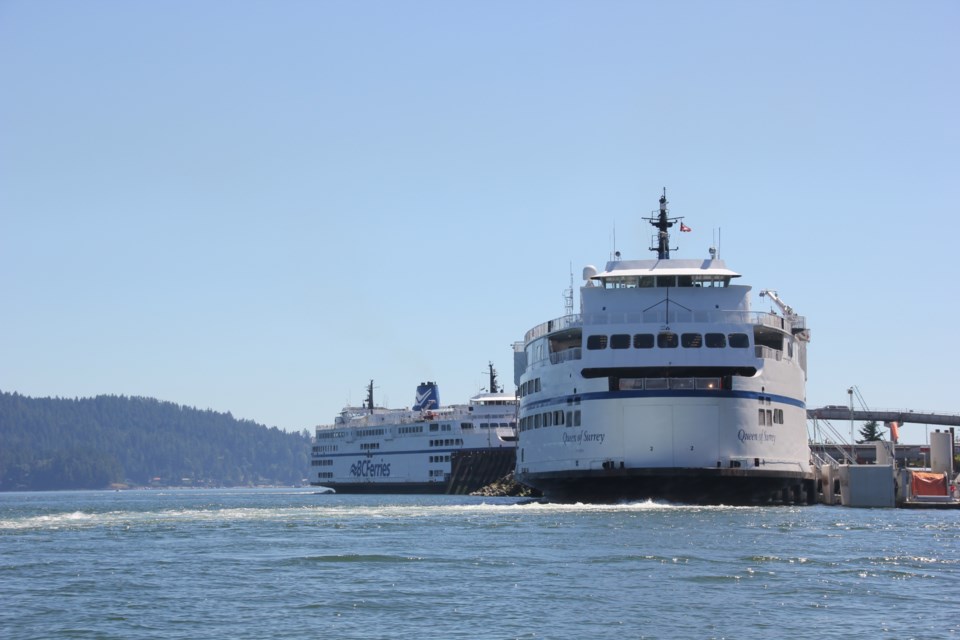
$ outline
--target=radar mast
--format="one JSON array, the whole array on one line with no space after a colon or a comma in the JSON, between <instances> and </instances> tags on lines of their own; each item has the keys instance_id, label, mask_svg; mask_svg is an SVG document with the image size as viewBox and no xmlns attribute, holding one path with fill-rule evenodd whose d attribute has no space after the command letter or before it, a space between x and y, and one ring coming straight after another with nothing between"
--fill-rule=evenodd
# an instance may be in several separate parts
<instances>
[{"instance_id":1,"label":"radar mast","mask_svg":"<svg viewBox=\"0 0 960 640\"><path fill-rule=\"evenodd\" d=\"M669 259L671 249L669 245L669 230L674 224L682 219L682 217L669 217L667 207L666 190L664 186L662 195L659 201L659 212L653 210L651 217L646 218L652 225L658 229L658 233L656 237L657 247L650 247L650 251L656 251L659 259ZM676 247L671 250L677 251Z\"/></svg>"}]
</instances>

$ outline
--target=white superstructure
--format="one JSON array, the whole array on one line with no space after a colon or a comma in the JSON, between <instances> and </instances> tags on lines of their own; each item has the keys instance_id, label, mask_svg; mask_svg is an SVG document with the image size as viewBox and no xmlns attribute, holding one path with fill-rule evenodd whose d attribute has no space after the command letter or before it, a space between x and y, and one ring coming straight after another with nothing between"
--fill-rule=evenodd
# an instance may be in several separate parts
<instances>
[{"instance_id":1,"label":"white superstructure","mask_svg":"<svg viewBox=\"0 0 960 640\"><path fill-rule=\"evenodd\" d=\"M388 409L374 406L372 380L364 407L346 407L331 425L318 426L312 450L310 480L312 485L328 487L342 493L467 493L500 478L514 466L516 441L516 396L498 391L495 374L490 366L490 391L476 395L466 404L440 406L436 383L421 383L417 390L416 403L412 409Z\"/></svg>"},{"instance_id":2,"label":"white superstructure","mask_svg":"<svg viewBox=\"0 0 960 640\"><path fill-rule=\"evenodd\" d=\"M669 228L680 219L667 217L665 194L658 215L648 219L658 230L654 260L613 260L601 271L587 266L581 291L581 310L532 328L515 348L519 402L517 479L544 492L548 498L602 500L654 498L702 503L753 503L806 500L812 494L805 404L806 348L810 336L804 320L769 291L780 312L752 310L749 286L734 283L740 276L714 256L703 260L669 259Z\"/></svg>"}]
</instances>

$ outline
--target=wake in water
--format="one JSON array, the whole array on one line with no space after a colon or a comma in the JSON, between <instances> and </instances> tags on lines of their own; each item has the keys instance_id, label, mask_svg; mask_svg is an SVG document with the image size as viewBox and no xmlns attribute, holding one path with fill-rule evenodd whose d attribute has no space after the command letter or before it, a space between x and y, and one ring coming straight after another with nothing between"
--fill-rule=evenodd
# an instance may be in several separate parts
<instances>
[{"instance_id":1,"label":"wake in water","mask_svg":"<svg viewBox=\"0 0 960 640\"><path fill-rule=\"evenodd\" d=\"M68 511L38 515L32 514L0 520L0 530L42 530L81 529L94 527L123 528L157 525L204 524L267 521L285 521L301 524L318 524L333 520L370 519L374 521L428 518L458 518L475 516L520 515L535 517L542 515L575 514L682 512L696 513L755 510L757 507L690 506L649 500L609 504L559 503L532 500L461 498L457 502L440 504L406 499L394 503L395 496L378 496L371 505L369 497L360 498L338 497L336 503L310 500L311 496L301 492L288 494L300 498L307 497L307 504L277 506L239 507L212 505L197 508L87 511ZM167 497L161 494L156 497L161 500Z\"/></svg>"}]
</instances>

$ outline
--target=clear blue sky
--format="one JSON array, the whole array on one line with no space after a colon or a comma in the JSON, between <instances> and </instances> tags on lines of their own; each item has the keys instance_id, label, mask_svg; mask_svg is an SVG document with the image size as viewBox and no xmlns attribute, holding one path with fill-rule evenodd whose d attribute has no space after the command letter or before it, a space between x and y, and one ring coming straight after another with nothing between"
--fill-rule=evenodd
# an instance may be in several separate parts
<instances>
[{"instance_id":1,"label":"clear blue sky","mask_svg":"<svg viewBox=\"0 0 960 640\"><path fill-rule=\"evenodd\" d=\"M808 407L847 403L847 387L857 385L870 406L957 412L960 161L960 2L900 2L227 1L1 0L0 22L0 389L35 396L142 395L213 410L293 431L329 422L346 402L359 403L370 378L385 405L409 405L420 380L437 380L443 402L463 402L483 385L488 360L512 383L512 345L531 326L563 314L562 292L586 264L603 265L615 241L626 258L648 258L650 227L639 218L655 208L662 187L693 232L675 237L681 257L705 257L715 229L722 229L722 258L757 290L776 289L812 326ZM903 431L910 441L923 440L923 426Z\"/></svg>"}]
</instances>

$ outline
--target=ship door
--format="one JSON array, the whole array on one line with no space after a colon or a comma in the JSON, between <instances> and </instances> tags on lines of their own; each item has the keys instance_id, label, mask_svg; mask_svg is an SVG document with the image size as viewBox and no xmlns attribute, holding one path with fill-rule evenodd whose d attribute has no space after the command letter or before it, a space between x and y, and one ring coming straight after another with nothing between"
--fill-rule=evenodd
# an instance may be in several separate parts
<instances>
[{"instance_id":1,"label":"ship door","mask_svg":"<svg viewBox=\"0 0 960 640\"><path fill-rule=\"evenodd\" d=\"M710 405L673 406L673 454L675 467L716 467L719 446L718 407Z\"/></svg>"},{"instance_id":2,"label":"ship door","mask_svg":"<svg viewBox=\"0 0 960 640\"><path fill-rule=\"evenodd\" d=\"M668 405L628 405L623 407L623 424L624 458L627 466L637 468L668 467L673 466L673 444L671 435L672 425L672 407Z\"/></svg>"}]
</instances>

